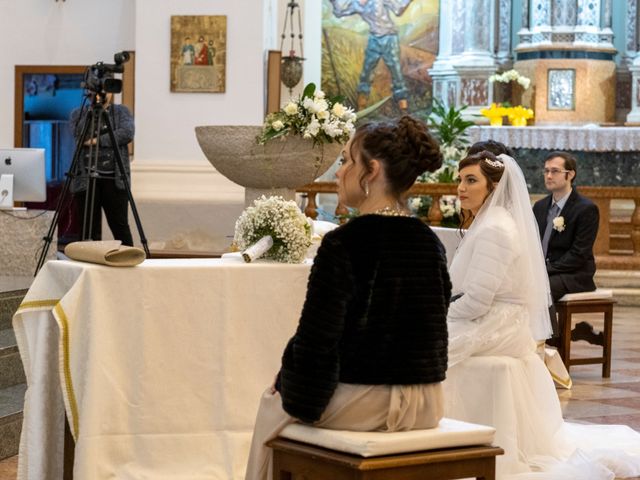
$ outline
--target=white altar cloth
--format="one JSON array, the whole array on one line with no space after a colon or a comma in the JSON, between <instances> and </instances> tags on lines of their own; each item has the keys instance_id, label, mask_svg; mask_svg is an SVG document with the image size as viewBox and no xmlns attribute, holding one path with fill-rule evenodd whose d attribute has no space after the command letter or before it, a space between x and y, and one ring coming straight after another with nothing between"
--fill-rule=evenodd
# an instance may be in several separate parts
<instances>
[{"instance_id":1,"label":"white altar cloth","mask_svg":"<svg viewBox=\"0 0 640 480\"><path fill-rule=\"evenodd\" d=\"M75 480L106 478L131 479L241 479L244 474L253 426L261 393L274 379L285 343L295 330L303 302L310 266L257 263L248 265L224 263L217 259L149 260L134 268L118 268L68 261L48 262L38 275L13 320L28 383L19 461L19 479L62 479L62 456L65 407L76 442L74 470Z\"/></svg>"},{"instance_id":2,"label":"white altar cloth","mask_svg":"<svg viewBox=\"0 0 640 480\"><path fill-rule=\"evenodd\" d=\"M548 125L538 126L518 127L504 126L500 127L478 126L469 128L469 139L472 144L478 141L494 140L501 142L512 148L522 148L556 150L633 152L640 150L640 127L616 127Z\"/></svg>"}]
</instances>

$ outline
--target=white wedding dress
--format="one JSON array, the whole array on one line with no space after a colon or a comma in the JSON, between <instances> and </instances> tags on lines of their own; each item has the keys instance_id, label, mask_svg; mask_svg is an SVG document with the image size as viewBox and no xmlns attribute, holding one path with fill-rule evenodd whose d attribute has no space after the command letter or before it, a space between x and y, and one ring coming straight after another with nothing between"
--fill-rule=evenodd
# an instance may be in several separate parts
<instances>
[{"instance_id":1,"label":"white wedding dress","mask_svg":"<svg viewBox=\"0 0 640 480\"><path fill-rule=\"evenodd\" d=\"M450 269L453 294L464 294L450 306L448 317L449 337L449 367L445 384L445 417L494 426L496 431L495 443L506 451L497 461L497 479L602 480L640 476L640 434L627 426L585 425L564 422L558 397L550 374L536 351L536 340L547 338L551 332L548 314L548 283L537 231L522 173L513 158L500 156L505 165L505 172L495 191L485 203L458 248Z\"/></svg>"}]
</instances>

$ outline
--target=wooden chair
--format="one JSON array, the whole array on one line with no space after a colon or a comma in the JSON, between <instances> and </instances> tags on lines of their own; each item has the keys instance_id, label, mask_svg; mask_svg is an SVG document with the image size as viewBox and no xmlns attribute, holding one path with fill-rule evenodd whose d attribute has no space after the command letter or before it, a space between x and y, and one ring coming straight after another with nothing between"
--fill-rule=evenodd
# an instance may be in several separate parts
<instances>
[{"instance_id":1,"label":"wooden chair","mask_svg":"<svg viewBox=\"0 0 640 480\"><path fill-rule=\"evenodd\" d=\"M571 365L602 364L602 377L610 378L611 366L611 353L613 306L616 302L612 297L611 291L599 289L593 292L582 292L563 296L555 305L558 313L560 342L558 350L568 372ZM603 346L602 357L577 358L571 359L571 341L584 340L591 344ZM593 326L584 321L577 324L572 329L572 315L582 313L604 313L604 332L595 332Z\"/></svg>"},{"instance_id":2,"label":"wooden chair","mask_svg":"<svg viewBox=\"0 0 640 480\"><path fill-rule=\"evenodd\" d=\"M382 479L405 480L445 480L471 477L486 480L495 480L496 456L504 453L502 449L491 445L495 432L494 428L447 419L443 419L437 428L394 433L337 431L296 424L286 427L280 436L267 444L274 451L273 466L273 480L378 480Z\"/></svg>"}]
</instances>

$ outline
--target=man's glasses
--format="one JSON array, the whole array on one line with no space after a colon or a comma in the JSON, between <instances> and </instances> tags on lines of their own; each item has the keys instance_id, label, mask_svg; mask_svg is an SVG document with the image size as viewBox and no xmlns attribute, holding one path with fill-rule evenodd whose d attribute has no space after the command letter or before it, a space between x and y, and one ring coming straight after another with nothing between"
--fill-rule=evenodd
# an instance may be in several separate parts
<instances>
[{"instance_id":1,"label":"man's glasses","mask_svg":"<svg viewBox=\"0 0 640 480\"><path fill-rule=\"evenodd\" d=\"M561 173L567 173L570 171L568 170L563 170L555 168L549 169L545 168L544 170L543 168L543 173L545 176L551 174L549 175L555 176Z\"/></svg>"}]
</instances>

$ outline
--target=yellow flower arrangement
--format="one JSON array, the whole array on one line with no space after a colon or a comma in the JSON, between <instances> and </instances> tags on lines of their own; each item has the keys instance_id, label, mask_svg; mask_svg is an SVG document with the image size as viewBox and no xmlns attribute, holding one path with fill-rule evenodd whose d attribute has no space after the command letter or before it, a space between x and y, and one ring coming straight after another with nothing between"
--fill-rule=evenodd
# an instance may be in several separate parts
<instances>
[{"instance_id":1,"label":"yellow flower arrangement","mask_svg":"<svg viewBox=\"0 0 640 480\"><path fill-rule=\"evenodd\" d=\"M534 114L533 110L519 105L519 106L508 108L507 115L512 126L522 127L527 125L527 120L533 118Z\"/></svg>"},{"instance_id":2,"label":"yellow flower arrangement","mask_svg":"<svg viewBox=\"0 0 640 480\"><path fill-rule=\"evenodd\" d=\"M501 126L503 117L508 115L508 109L500 105L501 104L492 103L489 109L480 109L480 114L488 118L491 126Z\"/></svg>"}]
</instances>

